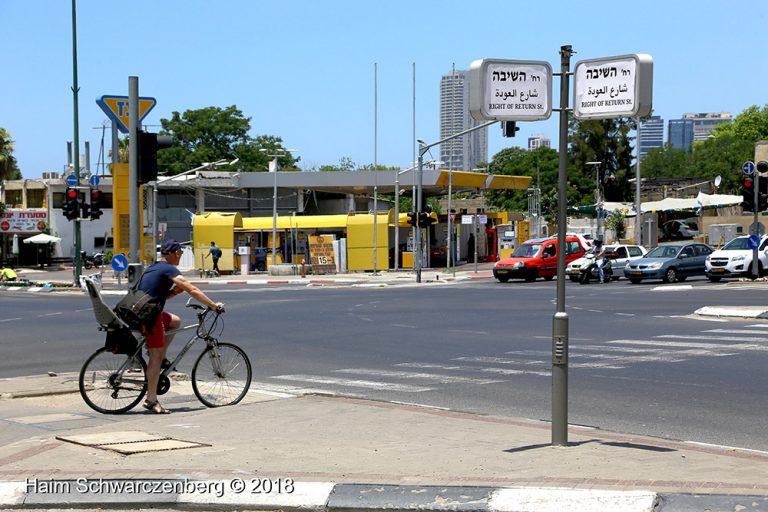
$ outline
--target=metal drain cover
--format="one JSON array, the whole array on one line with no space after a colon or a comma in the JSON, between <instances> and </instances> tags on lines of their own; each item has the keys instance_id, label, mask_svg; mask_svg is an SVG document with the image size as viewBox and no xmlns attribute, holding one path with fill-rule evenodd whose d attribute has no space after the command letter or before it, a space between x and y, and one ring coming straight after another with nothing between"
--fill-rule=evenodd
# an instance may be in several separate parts
<instances>
[{"instance_id":1,"label":"metal drain cover","mask_svg":"<svg viewBox=\"0 0 768 512\"><path fill-rule=\"evenodd\" d=\"M209 447L209 444L181 440L141 431L124 431L122 432L111 432L92 434L61 436L55 437L60 441L117 452L124 455L201 447Z\"/></svg>"}]
</instances>

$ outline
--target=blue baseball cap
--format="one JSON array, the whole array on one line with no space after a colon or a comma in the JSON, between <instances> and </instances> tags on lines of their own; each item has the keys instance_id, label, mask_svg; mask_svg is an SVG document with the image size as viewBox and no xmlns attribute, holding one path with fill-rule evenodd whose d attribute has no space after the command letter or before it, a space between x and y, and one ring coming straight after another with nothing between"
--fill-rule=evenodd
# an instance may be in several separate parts
<instances>
[{"instance_id":1,"label":"blue baseball cap","mask_svg":"<svg viewBox=\"0 0 768 512\"><path fill-rule=\"evenodd\" d=\"M173 239L168 239L162 242L161 249L161 254L165 255L174 253L182 247L180 243Z\"/></svg>"}]
</instances>

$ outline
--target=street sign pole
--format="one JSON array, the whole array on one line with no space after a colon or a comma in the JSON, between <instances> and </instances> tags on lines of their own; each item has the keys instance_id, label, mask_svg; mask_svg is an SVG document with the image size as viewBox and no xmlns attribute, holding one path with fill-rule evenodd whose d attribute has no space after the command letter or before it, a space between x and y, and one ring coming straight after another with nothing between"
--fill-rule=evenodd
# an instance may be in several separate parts
<instances>
[{"instance_id":1,"label":"street sign pole","mask_svg":"<svg viewBox=\"0 0 768 512\"><path fill-rule=\"evenodd\" d=\"M759 184L760 176L759 172L754 172L754 183L753 188L754 200L753 217L754 235L760 236L759 223L758 217L759 213ZM754 247L752 251L752 273L756 278L759 277L758 247Z\"/></svg>"},{"instance_id":2,"label":"street sign pole","mask_svg":"<svg viewBox=\"0 0 768 512\"><path fill-rule=\"evenodd\" d=\"M74 174L79 186L80 173L79 150L79 118L78 95L79 90L78 81L77 56L76 7L76 0L72 0L72 30L73 72L73 84L72 89L73 93L74 125ZM81 227L79 211L77 217L74 221L74 262L73 269L75 286L79 286L80 277L82 272L81 249Z\"/></svg>"},{"instance_id":3,"label":"street sign pole","mask_svg":"<svg viewBox=\"0 0 768 512\"><path fill-rule=\"evenodd\" d=\"M560 48L561 64L560 80L559 139L558 204L558 237L556 311L553 320L552 351L552 425L551 440L553 446L568 446L568 342L569 320L565 307L565 257L567 218L567 201L568 179L567 173L568 159L568 113L570 62L572 51L572 45L565 45Z\"/></svg>"},{"instance_id":4,"label":"street sign pole","mask_svg":"<svg viewBox=\"0 0 768 512\"><path fill-rule=\"evenodd\" d=\"M129 262L136 263L140 262L140 235L142 227L139 221L140 215L138 172L139 143L138 138L139 126L138 103L139 79L135 76L129 76L129 205L129 223L130 227L129 234Z\"/></svg>"}]
</instances>

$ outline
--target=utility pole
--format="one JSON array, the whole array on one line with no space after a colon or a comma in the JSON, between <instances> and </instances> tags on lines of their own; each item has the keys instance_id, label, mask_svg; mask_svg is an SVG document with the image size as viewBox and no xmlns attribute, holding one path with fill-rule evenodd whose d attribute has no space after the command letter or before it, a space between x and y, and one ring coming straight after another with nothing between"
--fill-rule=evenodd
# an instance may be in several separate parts
<instances>
[{"instance_id":1,"label":"utility pole","mask_svg":"<svg viewBox=\"0 0 768 512\"><path fill-rule=\"evenodd\" d=\"M142 228L140 220L140 208L138 179L139 173L138 163L139 153L139 79L135 76L129 76L129 206L129 221L130 225L129 238L129 263L140 263L140 236Z\"/></svg>"},{"instance_id":2,"label":"utility pole","mask_svg":"<svg viewBox=\"0 0 768 512\"><path fill-rule=\"evenodd\" d=\"M79 186L80 180L79 143L79 112L78 95L79 91L78 80L77 47L76 0L72 0L72 41L73 63L73 83L72 90L73 94L74 126L74 174ZM74 284L79 286L79 280L82 272L81 249L81 233L80 212L74 221L74 263L73 267L74 277Z\"/></svg>"}]
</instances>

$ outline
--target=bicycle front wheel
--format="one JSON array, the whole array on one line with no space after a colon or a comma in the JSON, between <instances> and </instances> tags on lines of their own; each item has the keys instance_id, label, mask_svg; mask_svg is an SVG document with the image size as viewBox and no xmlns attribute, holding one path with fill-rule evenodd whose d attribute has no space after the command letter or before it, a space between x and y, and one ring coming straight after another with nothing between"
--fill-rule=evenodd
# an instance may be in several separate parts
<instances>
[{"instance_id":1,"label":"bicycle front wheel","mask_svg":"<svg viewBox=\"0 0 768 512\"><path fill-rule=\"evenodd\" d=\"M120 354L113 354L110 349L100 348L84 363L79 376L79 387L80 393L87 405L98 412L105 414L118 414L126 412L136 406L145 395L147 390L146 363L140 355L136 357ZM121 373L120 368L126 369Z\"/></svg>"},{"instance_id":2,"label":"bicycle front wheel","mask_svg":"<svg viewBox=\"0 0 768 512\"><path fill-rule=\"evenodd\" d=\"M241 401L249 389L252 374L250 361L244 351L237 346L229 343L219 343L214 346L209 346L200 355L195 363L191 375L193 390L198 399L208 407L216 407L236 404Z\"/></svg>"}]
</instances>

